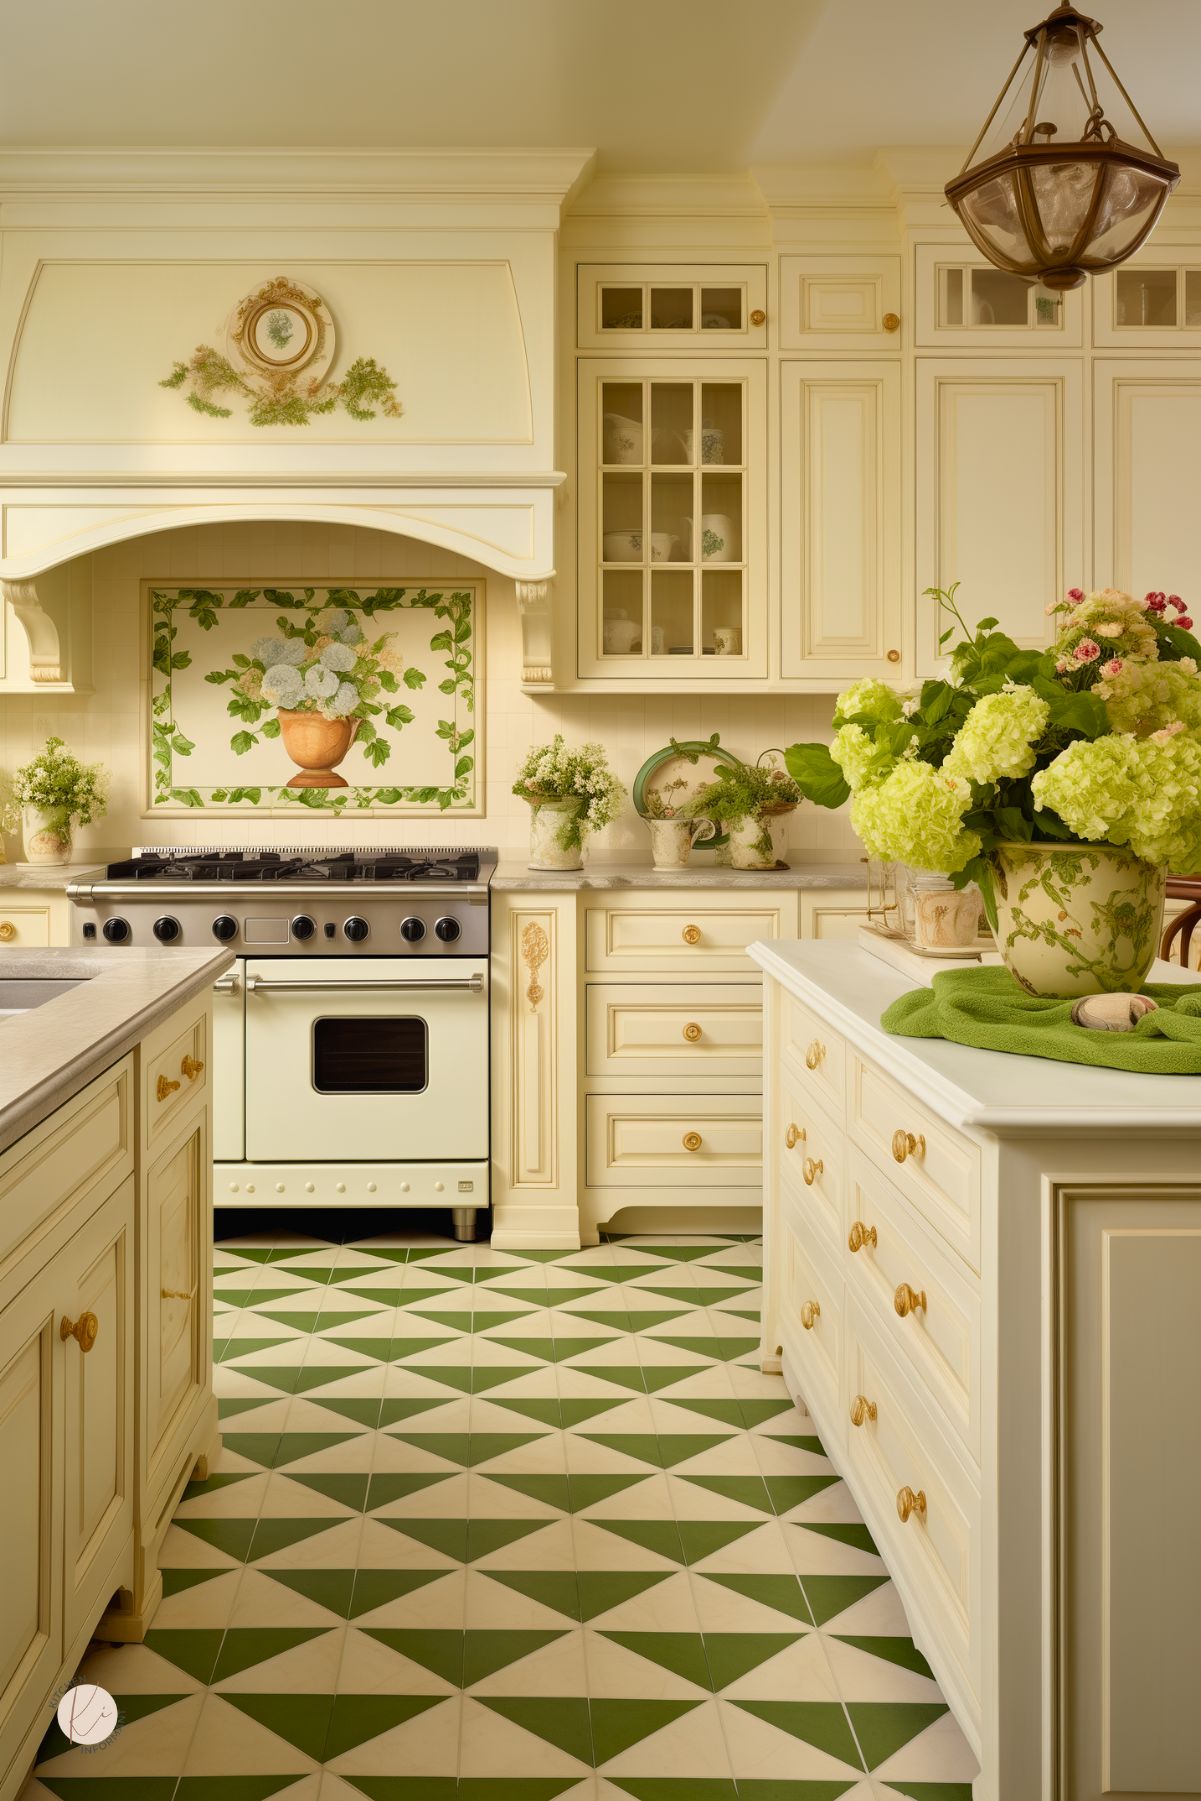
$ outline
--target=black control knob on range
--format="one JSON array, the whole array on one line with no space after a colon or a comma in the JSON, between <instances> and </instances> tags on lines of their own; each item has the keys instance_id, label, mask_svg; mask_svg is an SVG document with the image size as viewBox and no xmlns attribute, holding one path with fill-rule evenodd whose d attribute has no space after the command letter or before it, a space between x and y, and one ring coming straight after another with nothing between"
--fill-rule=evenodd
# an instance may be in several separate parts
<instances>
[{"instance_id":1,"label":"black control knob on range","mask_svg":"<svg viewBox=\"0 0 1201 1801\"><path fill-rule=\"evenodd\" d=\"M179 921L171 916L162 916L153 923L153 933L158 941L165 944L174 943L181 935L181 927Z\"/></svg>"},{"instance_id":2,"label":"black control knob on range","mask_svg":"<svg viewBox=\"0 0 1201 1801\"><path fill-rule=\"evenodd\" d=\"M460 938L462 931L461 923L454 917L445 916L437 920L434 928L435 934L440 941L447 943L454 942Z\"/></svg>"},{"instance_id":3,"label":"black control knob on range","mask_svg":"<svg viewBox=\"0 0 1201 1801\"><path fill-rule=\"evenodd\" d=\"M400 934L407 943L418 943L424 938L426 931L425 923L420 919L414 916L409 916L402 920L400 927Z\"/></svg>"},{"instance_id":4,"label":"black control knob on range","mask_svg":"<svg viewBox=\"0 0 1201 1801\"><path fill-rule=\"evenodd\" d=\"M217 941L226 942L231 940L237 935L238 929L237 921L229 915L220 915L212 921L212 932Z\"/></svg>"},{"instance_id":5,"label":"black control knob on range","mask_svg":"<svg viewBox=\"0 0 1201 1801\"><path fill-rule=\"evenodd\" d=\"M357 916L353 916L344 921L343 930L345 937L353 942L362 942L369 936L369 927L366 920Z\"/></svg>"},{"instance_id":6,"label":"black control knob on range","mask_svg":"<svg viewBox=\"0 0 1201 1801\"><path fill-rule=\"evenodd\" d=\"M313 937L316 929L314 920L310 916L300 915L291 920L291 936L298 941L307 941Z\"/></svg>"},{"instance_id":7,"label":"black control knob on range","mask_svg":"<svg viewBox=\"0 0 1201 1801\"><path fill-rule=\"evenodd\" d=\"M126 942L130 937L130 928L128 923L124 918L115 917L107 920L103 923L102 932L104 938L108 943L117 944Z\"/></svg>"}]
</instances>

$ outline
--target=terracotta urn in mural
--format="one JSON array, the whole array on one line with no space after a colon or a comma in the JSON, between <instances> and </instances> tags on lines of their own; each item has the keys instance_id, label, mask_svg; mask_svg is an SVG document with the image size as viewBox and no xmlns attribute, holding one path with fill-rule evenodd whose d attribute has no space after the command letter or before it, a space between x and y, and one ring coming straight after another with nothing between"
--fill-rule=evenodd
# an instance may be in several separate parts
<instances>
[{"instance_id":1,"label":"terracotta urn in mural","mask_svg":"<svg viewBox=\"0 0 1201 1801\"><path fill-rule=\"evenodd\" d=\"M358 718L327 718L315 711L281 709L277 712L284 749L300 771L287 782L288 788L341 788L350 785L335 769L349 751L361 723Z\"/></svg>"}]
</instances>

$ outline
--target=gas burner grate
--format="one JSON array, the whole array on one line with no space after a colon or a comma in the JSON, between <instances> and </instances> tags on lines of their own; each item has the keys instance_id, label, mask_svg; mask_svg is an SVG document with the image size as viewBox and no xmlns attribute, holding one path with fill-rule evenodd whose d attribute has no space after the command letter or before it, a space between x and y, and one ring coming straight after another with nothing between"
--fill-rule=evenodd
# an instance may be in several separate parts
<instances>
[{"instance_id":1,"label":"gas burner grate","mask_svg":"<svg viewBox=\"0 0 1201 1801\"><path fill-rule=\"evenodd\" d=\"M452 884L479 880L482 857L492 855L474 849L450 851L435 848L398 851L346 847L319 853L309 846L269 851L247 847L238 849L175 849L143 848L130 858L107 866L107 879L182 884L206 882L269 883L387 883L428 882Z\"/></svg>"}]
</instances>

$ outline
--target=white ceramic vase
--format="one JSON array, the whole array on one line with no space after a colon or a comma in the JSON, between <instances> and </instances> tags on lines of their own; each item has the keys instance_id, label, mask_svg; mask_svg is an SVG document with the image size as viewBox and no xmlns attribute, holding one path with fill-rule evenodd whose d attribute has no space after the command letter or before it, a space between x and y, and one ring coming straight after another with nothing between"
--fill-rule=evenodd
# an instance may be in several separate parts
<instances>
[{"instance_id":1,"label":"white ceramic vase","mask_svg":"<svg viewBox=\"0 0 1201 1801\"><path fill-rule=\"evenodd\" d=\"M780 853L784 829L783 824L784 816L793 809L786 807L745 818L729 826L729 837L732 866L737 869L752 870L774 870L782 860Z\"/></svg>"},{"instance_id":2,"label":"white ceramic vase","mask_svg":"<svg viewBox=\"0 0 1201 1801\"><path fill-rule=\"evenodd\" d=\"M550 797L542 800L530 802L531 817L529 867L534 870L551 871L570 871L582 868L582 844L578 842L564 842L584 803L576 797Z\"/></svg>"},{"instance_id":3,"label":"white ceramic vase","mask_svg":"<svg viewBox=\"0 0 1201 1801\"><path fill-rule=\"evenodd\" d=\"M72 819L61 809L49 810L26 805L22 809L22 833L25 861L44 866L63 866L70 862L73 843Z\"/></svg>"},{"instance_id":4,"label":"white ceramic vase","mask_svg":"<svg viewBox=\"0 0 1201 1801\"><path fill-rule=\"evenodd\" d=\"M651 819L646 821L650 833L653 865L656 870L676 870L688 866L692 844L715 837L717 828L712 821L705 819Z\"/></svg>"}]
</instances>

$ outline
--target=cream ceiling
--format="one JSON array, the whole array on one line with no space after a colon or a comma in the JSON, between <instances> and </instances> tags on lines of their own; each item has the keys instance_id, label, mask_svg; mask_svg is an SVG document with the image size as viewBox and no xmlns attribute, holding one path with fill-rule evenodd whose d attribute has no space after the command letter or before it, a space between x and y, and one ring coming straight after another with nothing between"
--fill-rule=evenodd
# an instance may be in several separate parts
<instances>
[{"instance_id":1,"label":"cream ceiling","mask_svg":"<svg viewBox=\"0 0 1201 1801\"><path fill-rule=\"evenodd\" d=\"M1050 7L1035 0L99 0L1 0L0 143L10 146L370 146L589 145L608 169L707 171L838 158L865 161L882 145L966 143L973 135L1020 46L1020 32ZM1166 150L1201 142L1196 72L1201 65L1201 0L1097 0L1107 47Z\"/></svg>"}]
</instances>

